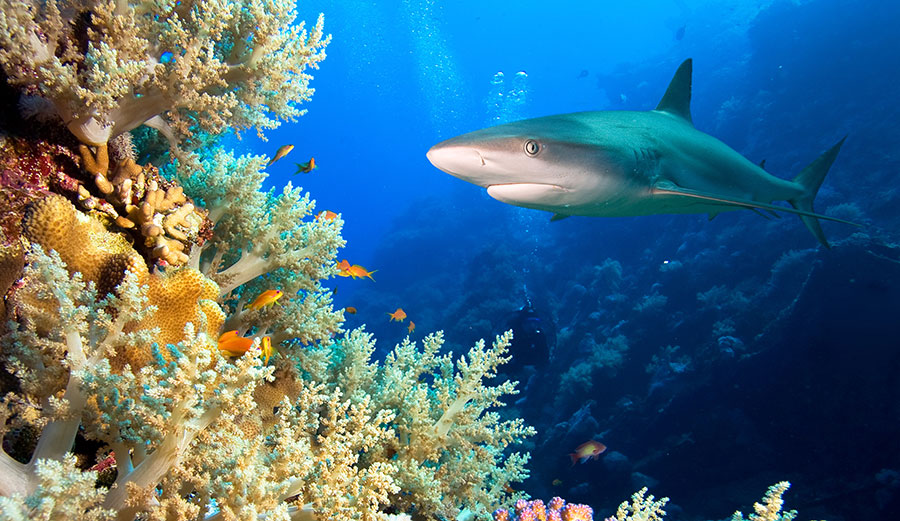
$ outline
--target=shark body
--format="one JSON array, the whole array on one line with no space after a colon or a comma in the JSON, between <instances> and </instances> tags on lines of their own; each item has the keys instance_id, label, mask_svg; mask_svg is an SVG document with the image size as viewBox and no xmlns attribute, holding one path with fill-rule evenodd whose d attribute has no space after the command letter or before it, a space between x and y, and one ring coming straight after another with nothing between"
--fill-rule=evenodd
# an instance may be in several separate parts
<instances>
[{"instance_id":1,"label":"shark body","mask_svg":"<svg viewBox=\"0 0 900 521\"><path fill-rule=\"evenodd\" d=\"M847 221L815 213L812 203L845 138L822 154L791 181L775 177L716 138L694 128L690 113L692 63L690 58L680 65L659 105L651 111L599 111L564 114L519 121L472 132L438 143L426 155L435 167L471 183L484 187L492 198L512 205L553 212L553 220L572 215L593 216L634 216L667 213L709 213L711 218L724 211L746 209L774 214L779 211L797 214L821 244L829 246L817 219L825 219L852 224ZM772 201L787 201L791 206L774 205Z\"/></svg>"}]
</instances>

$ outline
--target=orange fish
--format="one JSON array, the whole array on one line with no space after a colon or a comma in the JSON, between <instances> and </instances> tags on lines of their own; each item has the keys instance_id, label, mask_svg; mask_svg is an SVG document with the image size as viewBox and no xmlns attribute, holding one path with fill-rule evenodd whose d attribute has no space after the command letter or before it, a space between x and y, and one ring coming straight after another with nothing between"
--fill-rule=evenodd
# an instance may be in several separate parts
<instances>
[{"instance_id":1,"label":"orange fish","mask_svg":"<svg viewBox=\"0 0 900 521\"><path fill-rule=\"evenodd\" d=\"M332 220L336 218L338 214L329 210L324 210L317 215L316 219L327 220Z\"/></svg>"},{"instance_id":2,"label":"orange fish","mask_svg":"<svg viewBox=\"0 0 900 521\"><path fill-rule=\"evenodd\" d=\"M367 277L374 281L374 277L370 276L378 270L369 271L359 265L352 265L349 269L349 275L355 279L360 278Z\"/></svg>"},{"instance_id":3,"label":"orange fish","mask_svg":"<svg viewBox=\"0 0 900 521\"><path fill-rule=\"evenodd\" d=\"M563 481L557 478L552 481L552 486L557 487L561 486L563 483Z\"/></svg>"},{"instance_id":4,"label":"orange fish","mask_svg":"<svg viewBox=\"0 0 900 521\"><path fill-rule=\"evenodd\" d=\"M311 158L308 162L304 163L296 163L298 168L295 174L300 173L308 173L317 168L317 166L314 158Z\"/></svg>"},{"instance_id":5,"label":"orange fish","mask_svg":"<svg viewBox=\"0 0 900 521\"><path fill-rule=\"evenodd\" d=\"M270 357L274 354L274 350L272 346L270 336L266 336L262 338L260 346L261 348L261 354L264 359L264 364L268 364L267 363Z\"/></svg>"},{"instance_id":6,"label":"orange fish","mask_svg":"<svg viewBox=\"0 0 900 521\"><path fill-rule=\"evenodd\" d=\"M391 321L396 321L401 322L408 317L405 312L402 308L397 308L396 312L390 313L386 313L391 317Z\"/></svg>"},{"instance_id":7,"label":"orange fish","mask_svg":"<svg viewBox=\"0 0 900 521\"><path fill-rule=\"evenodd\" d=\"M267 306L273 305L284 293L280 290L267 290L262 293L251 303L246 307L251 310L257 310Z\"/></svg>"},{"instance_id":8,"label":"orange fish","mask_svg":"<svg viewBox=\"0 0 900 521\"><path fill-rule=\"evenodd\" d=\"M231 330L222 334L218 340L218 349L228 356L240 356L248 350L253 345L253 339L239 336L236 330Z\"/></svg>"},{"instance_id":9,"label":"orange fish","mask_svg":"<svg viewBox=\"0 0 900 521\"><path fill-rule=\"evenodd\" d=\"M285 145L279 148L276 153L274 157L266 165L269 166L278 160L282 158L288 154L292 149L293 151L294 145Z\"/></svg>"},{"instance_id":10,"label":"orange fish","mask_svg":"<svg viewBox=\"0 0 900 521\"><path fill-rule=\"evenodd\" d=\"M409 324L408 325L408 333L410 334L414 332L415 328L416 327L414 322L410 320Z\"/></svg>"},{"instance_id":11,"label":"orange fish","mask_svg":"<svg viewBox=\"0 0 900 521\"><path fill-rule=\"evenodd\" d=\"M357 312L357 308L350 306L349 306L345 308L345 312L349 314L354 314L354 316Z\"/></svg>"},{"instance_id":12,"label":"orange fish","mask_svg":"<svg viewBox=\"0 0 900 521\"><path fill-rule=\"evenodd\" d=\"M598 459L600 454L602 454L607 448L604 444L593 440L591 440L578 446L575 450L575 452L570 454L570 457L572 461L572 465L579 461L583 463L591 459Z\"/></svg>"},{"instance_id":13,"label":"orange fish","mask_svg":"<svg viewBox=\"0 0 900 521\"><path fill-rule=\"evenodd\" d=\"M218 343L218 348L223 354L233 357L239 357L246 353L253 345L253 338L242 337L238 335L236 330L232 330L224 333L220 337ZM274 354L274 350L271 344L271 340L269 336L262 337L260 344L261 354L266 364L270 357Z\"/></svg>"},{"instance_id":14,"label":"orange fish","mask_svg":"<svg viewBox=\"0 0 900 521\"><path fill-rule=\"evenodd\" d=\"M337 264L338 272L338 276L347 277L351 277L351 266L348 261L344 259Z\"/></svg>"}]
</instances>

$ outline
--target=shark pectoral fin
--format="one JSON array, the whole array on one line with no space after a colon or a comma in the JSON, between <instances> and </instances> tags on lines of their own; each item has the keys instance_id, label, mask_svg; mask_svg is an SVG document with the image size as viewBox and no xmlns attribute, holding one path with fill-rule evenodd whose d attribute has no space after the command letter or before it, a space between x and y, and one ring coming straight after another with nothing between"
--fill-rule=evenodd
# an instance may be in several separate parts
<instances>
[{"instance_id":1,"label":"shark pectoral fin","mask_svg":"<svg viewBox=\"0 0 900 521\"><path fill-rule=\"evenodd\" d=\"M772 212L781 211L803 216L823 219L855 226L862 226L853 222L837 218L793 208L757 201L725 196L683 188L667 182L663 183L651 188L651 194L656 195L668 195L681 196L719 203L725 205L741 207L749 209L764 209Z\"/></svg>"},{"instance_id":2,"label":"shark pectoral fin","mask_svg":"<svg viewBox=\"0 0 900 521\"><path fill-rule=\"evenodd\" d=\"M554 213L549 221L554 222L570 217L570 215L567 215L558 213Z\"/></svg>"}]
</instances>

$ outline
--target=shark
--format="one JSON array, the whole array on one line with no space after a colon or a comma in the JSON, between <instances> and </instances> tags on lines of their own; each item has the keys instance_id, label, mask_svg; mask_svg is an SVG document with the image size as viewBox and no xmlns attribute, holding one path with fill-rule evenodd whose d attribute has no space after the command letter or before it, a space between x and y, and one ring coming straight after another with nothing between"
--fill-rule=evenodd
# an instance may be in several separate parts
<instances>
[{"instance_id":1,"label":"shark","mask_svg":"<svg viewBox=\"0 0 900 521\"><path fill-rule=\"evenodd\" d=\"M572 215L613 217L664 214L707 213L710 219L725 211L750 209L768 218L781 212L797 214L816 239L827 248L829 244L820 225L820 219L856 225L852 222L814 212L813 201L847 136L832 146L789 181L766 172L764 162L756 164L718 139L695 128L691 117L692 59L680 64L656 109L645 111L589 111L533 118L476 130L438 143L425 156L437 169L486 189L489 196L507 204L551 212L555 221ZM789 205L773 203L785 200Z\"/></svg>"}]
</instances>

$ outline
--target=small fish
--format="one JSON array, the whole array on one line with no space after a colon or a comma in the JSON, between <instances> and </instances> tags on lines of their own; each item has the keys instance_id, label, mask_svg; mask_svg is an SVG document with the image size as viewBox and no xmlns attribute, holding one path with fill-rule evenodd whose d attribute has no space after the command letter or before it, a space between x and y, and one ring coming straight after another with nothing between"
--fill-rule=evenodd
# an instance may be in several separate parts
<instances>
[{"instance_id":1,"label":"small fish","mask_svg":"<svg viewBox=\"0 0 900 521\"><path fill-rule=\"evenodd\" d=\"M677 29L675 33L675 38L677 41L681 41L684 37L686 28L686 25L683 25Z\"/></svg>"},{"instance_id":2,"label":"small fish","mask_svg":"<svg viewBox=\"0 0 900 521\"><path fill-rule=\"evenodd\" d=\"M257 297L252 303L247 306L248 309L253 310L257 310L267 306L273 305L284 293L280 290L266 290Z\"/></svg>"},{"instance_id":3,"label":"small fish","mask_svg":"<svg viewBox=\"0 0 900 521\"><path fill-rule=\"evenodd\" d=\"M218 349L226 355L235 357L240 356L246 352L253 345L253 339L239 336L236 329L223 333L218 340Z\"/></svg>"},{"instance_id":4,"label":"small fish","mask_svg":"<svg viewBox=\"0 0 900 521\"><path fill-rule=\"evenodd\" d=\"M270 357L274 354L274 350L272 346L270 336L264 336L261 341L261 354L264 359L264 364L267 364Z\"/></svg>"},{"instance_id":5,"label":"small fish","mask_svg":"<svg viewBox=\"0 0 900 521\"><path fill-rule=\"evenodd\" d=\"M167 51L162 53L160 57L159 62L164 64L172 61L174 57L173 53L169 51Z\"/></svg>"},{"instance_id":6,"label":"small fish","mask_svg":"<svg viewBox=\"0 0 900 521\"><path fill-rule=\"evenodd\" d=\"M294 145L288 144L289 145L284 145L279 148L276 152L275 156L267 163L267 167L271 165L278 160L286 156L290 152L294 149Z\"/></svg>"},{"instance_id":7,"label":"small fish","mask_svg":"<svg viewBox=\"0 0 900 521\"><path fill-rule=\"evenodd\" d=\"M308 173L317 168L317 166L314 158L310 158L309 162L301 163L295 163L298 168L295 174L302 173Z\"/></svg>"},{"instance_id":8,"label":"small fish","mask_svg":"<svg viewBox=\"0 0 900 521\"><path fill-rule=\"evenodd\" d=\"M563 483L563 481L561 479L557 478L552 481L552 486L557 487L561 486Z\"/></svg>"},{"instance_id":9,"label":"small fish","mask_svg":"<svg viewBox=\"0 0 900 521\"><path fill-rule=\"evenodd\" d=\"M410 320L409 324L408 325L408 333L410 334L414 332L415 328L416 327L414 322Z\"/></svg>"},{"instance_id":10,"label":"small fish","mask_svg":"<svg viewBox=\"0 0 900 521\"><path fill-rule=\"evenodd\" d=\"M349 269L349 275L355 279L360 278L367 277L374 281L374 277L370 276L378 270L368 271L363 267L359 265L352 265Z\"/></svg>"},{"instance_id":11,"label":"small fish","mask_svg":"<svg viewBox=\"0 0 900 521\"><path fill-rule=\"evenodd\" d=\"M253 338L242 337L237 334L237 329L223 333L220 337L218 343L218 348L223 354L233 357L239 357L246 353L253 345ZM261 354L266 364L270 357L274 354L274 350L271 344L271 340L269 336L262 337L260 344Z\"/></svg>"},{"instance_id":12,"label":"small fish","mask_svg":"<svg viewBox=\"0 0 900 521\"><path fill-rule=\"evenodd\" d=\"M391 317L389 321L396 321L401 322L408 317L405 312L402 308L397 308L396 312L390 313L386 313Z\"/></svg>"},{"instance_id":13,"label":"small fish","mask_svg":"<svg viewBox=\"0 0 900 521\"><path fill-rule=\"evenodd\" d=\"M337 217L337 213L327 210L323 211L317 215L316 219L319 220L329 220L327 221L333 220Z\"/></svg>"},{"instance_id":14,"label":"small fish","mask_svg":"<svg viewBox=\"0 0 900 521\"><path fill-rule=\"evenodd\" d=\"M598 459L600 454L602 454L607 448L604 444L593 440L591 440L578 446L575 450L575 452L570 454L573 467L576 462L584 463L590 459Z\"/></svg>"},{"instance_id":15,"label":"small fish","mask_svg":"<svg viewBox=\"0 0 900 521\"><path fill-rule=\"evenodd\" d=\"M338 276L345 277L351 277L351 266L348 261L344 259L337 264L338 272Z\"/></svg>"},{"instance_id":16,"label":"small fish","mask_svg":"<svg viewBox=\"0 0 900 521\"><path fill-rule=\"evenodd\" d=\"M356 308L352 306L349 306L345 308L345 312L349 314L355 315L357 312L357 308Z\"/></svg>"}]
</instances>

